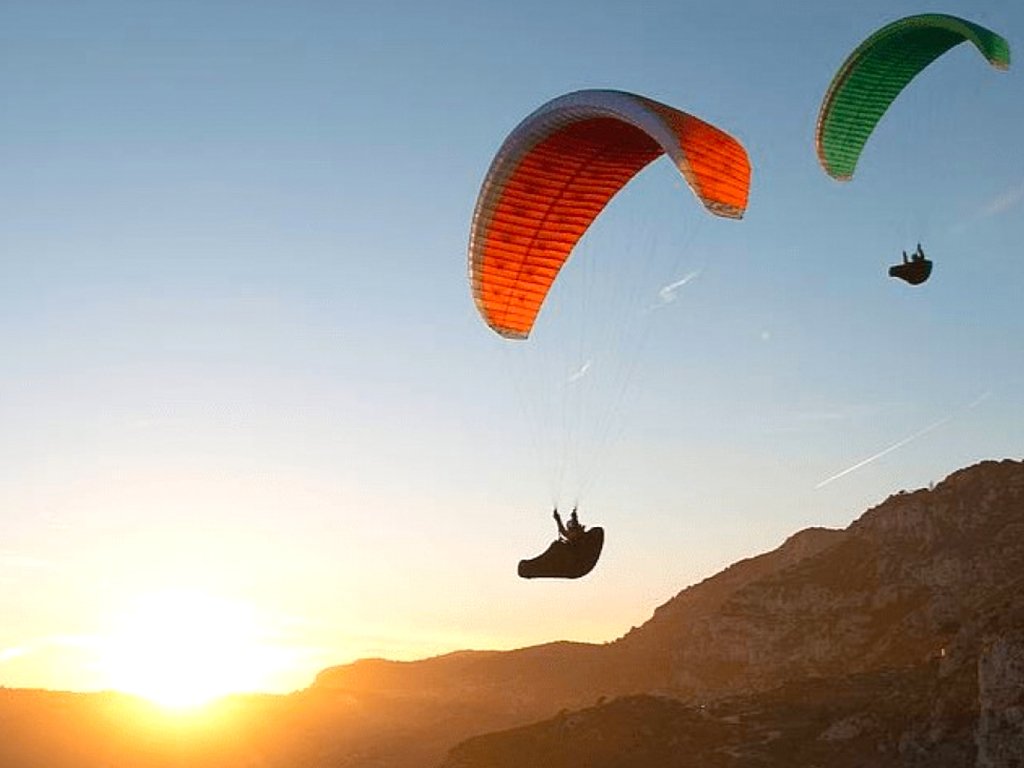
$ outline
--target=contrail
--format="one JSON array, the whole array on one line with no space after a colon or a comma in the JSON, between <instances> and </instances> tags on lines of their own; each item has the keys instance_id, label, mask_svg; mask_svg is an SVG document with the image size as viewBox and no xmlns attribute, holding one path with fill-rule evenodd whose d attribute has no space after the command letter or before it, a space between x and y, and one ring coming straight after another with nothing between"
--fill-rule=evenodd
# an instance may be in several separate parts
<instances>
[{"instance_id":1,"label":"contrail","mask_svg":"<svg viewBox=\"0 0 1024 768\"><path fill-rule=\"evenodd\" d=\"M904 438L871 456L818 483L814 488L819 489L844 476L882 457L931 432L952 420L960 410L971 410L991 396L991 391L986 391L957 411Z\"/></svg>"},{"instance_id":2,"label":"contrail","mask_svg":"<svg viewBox=\"0 0 1024 768\"><path fill-rule=\"evenodd\" d=\"M899 441L877 453L830 477L818 483L814 489L819 489L832 482L888 454L930 432L948 422L952 417L948 416Z\"/></svg>"},{"instance_id":3,"label":"contrail","mask_svg":"<svg viewBox=\"0 0 1024 768\"><path fill-rule=\"evenodd\" d=\"M992 395L992 391L986 391L980 395L974 400L966 406L965 410L970 410L974 408L986 400Z\"/></svg>"},{"instance_id":4,"label":"contrail","mask_svg":"<svg viewBox=\"0 0 1024 768\"><path fill-rule=\"evenodd\" d=\"M592 364L592 360L587 360L582 366L582 367L575 372L571 374L567 380L567 383L574 383L586 375Z\"/></svg>"}]
</instances>

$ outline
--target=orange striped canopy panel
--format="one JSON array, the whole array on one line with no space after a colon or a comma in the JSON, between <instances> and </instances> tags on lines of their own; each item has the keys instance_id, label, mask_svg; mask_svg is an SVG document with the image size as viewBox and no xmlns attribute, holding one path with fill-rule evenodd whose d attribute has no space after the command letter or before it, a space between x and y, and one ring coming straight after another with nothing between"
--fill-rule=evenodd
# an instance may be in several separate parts
<instances>
[{"instance_id":1,"label":"orange striped canopy panel","mask_svg":"<svg viewBox=\"0 0 1024 768\"><path fill-rule=\"evenodd\" d=\"M671 159L704 206L715 215L741 219L747 204L751 170L746 152L739 142L719 129L692 116L641 96L618 91L586 90L564 95L540 107L511 132L497 153L484 180L472 220L469 248L469 277L475 302L486 323L504 338L527 339L547 293L576 244L614 195L648 164L664 153Z\"/></svg>"}]
</instances>

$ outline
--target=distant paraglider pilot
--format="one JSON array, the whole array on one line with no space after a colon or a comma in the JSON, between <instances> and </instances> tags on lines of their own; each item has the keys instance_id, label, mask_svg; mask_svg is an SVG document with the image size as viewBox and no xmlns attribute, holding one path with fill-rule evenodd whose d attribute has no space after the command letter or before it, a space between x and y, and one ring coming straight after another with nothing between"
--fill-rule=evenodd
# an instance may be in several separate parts
<instances>
[{"instance_id":1,"label":"distant paraglider pilot","mask_svg":"<svg viewBox=\"0 0 1024 768\"><path fill-rule=\"evenodd\" d=\"M927 280L931 273L932 267L932 262L926 258L920 243L918 242L916 251L909 257L904 249L903 254L903 263L889 267L889 276L903 280L912 285L917 285Z\"/></svg>"},{"instance_id":2,"label":"distant paraglider pilot","mask_svg":"<svg viewBox=\"0 0 1024 768\"><path fill-rule=\"evenodd\" d=\"M568 520L564 524L556 506L552 513L558 527L558 539L551 543L545 552L534 558L520 561L518 567L518 575L523 578L579 578L590 572L596 564L603 548L604 532L602 527L585 528L578 520L576 507L573 508Z\"/></svg>"},{"instance_id":3,"label":"distant paraglider pilot","mask_svg":"<svg viewBox=\"0 0 1024 768\"><path fill-rule=\"evenodd\" d=\"M553 516L557 524L560 541L570 544L572 544L580 540L585 533L585 527L578 521L577 512L577 507L574 507L571 513L567 525L563 523L556 506L553 511Z\"/></svg>"}]
</instances>

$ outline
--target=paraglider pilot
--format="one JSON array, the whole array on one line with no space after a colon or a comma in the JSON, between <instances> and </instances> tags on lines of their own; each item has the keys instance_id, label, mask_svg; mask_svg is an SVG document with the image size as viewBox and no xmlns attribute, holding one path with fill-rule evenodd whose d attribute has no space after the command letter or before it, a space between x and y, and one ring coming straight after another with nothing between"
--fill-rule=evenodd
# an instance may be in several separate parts
<instances>
[{"instance_id":1,"label":"paraglider pilot","mask_svg":"<svg viewBox=\"0 0 1024 768\"><path fill-rule=\"evenodd\" d=\"M577 507L574 507L571 513L567 525L563 523L556 506L553 511L553 516L558 527L559 537L560 540L571 544L579 540L585 532L585 527L578 521L577 512Z\"/></svg>"},{"instance_id":2,"label":"paraglider pilot","mask_svg":"<svg viewBox=\"0 0 1024 768\"><path fill-rule=\"evenodd\" d=\"M932 262L926 258L920 243L918 243L916 251L909 256L904 249L902 263L889 267L889 275L900 279L912 285L917 285L927 280L932 270Z\"/></svg>"},{"instance_id":3,"label":"paraglider pilot","mask_svg":"<svg viewBox=\"0 0 1024 768\"><path fill-rule=\"evenodd\" d=\"M604 541L604 529L598 525L587 529L579 522L575 506L569 518L564 524L556 506L553 510L553 516L558 527L559 536L543 553L533 558L520 560L517 571L520 577L525 579L548 578L576 579L586 575L593 569L600 557Z\"/></svg>"},{"instance_id":4,"label":"paraglider pilot","mask_svg":"<svg viewBox=\"0 0 1024 768\"><path fill-rule=\"evenodd\" d=\"M916 251L910 257L914 262L923 261L925 258L921 244L918 242ZM902 253L903 257L903 263L906 264L910 263L905 249Z\"/></svg>"}]
</instances>

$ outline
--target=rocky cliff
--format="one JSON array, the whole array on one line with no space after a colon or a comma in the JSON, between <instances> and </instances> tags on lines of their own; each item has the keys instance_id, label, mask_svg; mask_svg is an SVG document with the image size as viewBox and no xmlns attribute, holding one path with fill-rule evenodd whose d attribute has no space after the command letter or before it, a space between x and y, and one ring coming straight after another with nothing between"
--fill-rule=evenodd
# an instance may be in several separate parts
<instances>
[{"instance_id":1,"label":"rocky cliff","mask_svg":"<svg viewBox=\"0 0 1024 768\"><path fill-rule=\"evenodd\" d=\"M810 530L793 537L777 551L743 562L683 592L658 609L651 620L606 649L609 661L636 670L628 696L521 728L468 741L452 751L445 768L534 764L588 766L763 765L1024 766L1024 463L989 461L952 475L933 489L894 495L842 531Z\"/></svg>"},{"instance_id":2,"label":"rocky cliff","mask_svg":"<svg viewBox=\"0 0 1024 768\"><path fill-rule=\"evenodd\" d=\"M721 574L683 592L656 611L653 619L623 639L620 645L649 664L656 660L664 676L646 681L648 691L656 686L680 698L718 696L764 689L799 677L831 675L918 663L940 654L986 600L1024 573L1024 464L987 462L952 475L933 489L894 495L842 531L809 530L793 537L777 551L736 565Z\"/></svg>"}]
</instances>

